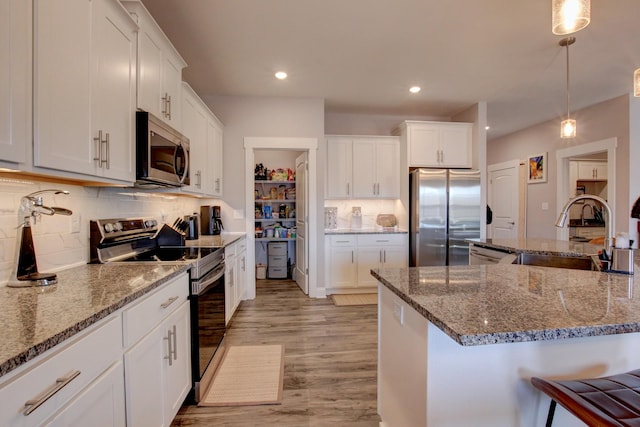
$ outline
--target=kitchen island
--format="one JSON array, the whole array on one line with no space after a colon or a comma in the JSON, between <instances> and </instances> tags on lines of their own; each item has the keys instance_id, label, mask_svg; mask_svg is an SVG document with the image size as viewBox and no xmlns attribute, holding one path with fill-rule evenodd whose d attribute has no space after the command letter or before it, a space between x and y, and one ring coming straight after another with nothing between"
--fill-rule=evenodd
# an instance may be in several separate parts
<instances>
[{"instance_id":1,"label":"kitchen island","mask_svg":"<svg viewBox=\"0 0 640 427\"><path fill-rule=\"evenodd\" d=\"M491 265L384 269L374 270L373 274L379 281L379 334L378 409L385 426L544 426L549 399L530 385L529 379L534 376L563 378L601 376L638 368L640 364L640 299L636 287L640 286L640 277L589 271L505 264ZM556 415L555 426L584 425L559 407Z\"/></svg>"}]
</instances>

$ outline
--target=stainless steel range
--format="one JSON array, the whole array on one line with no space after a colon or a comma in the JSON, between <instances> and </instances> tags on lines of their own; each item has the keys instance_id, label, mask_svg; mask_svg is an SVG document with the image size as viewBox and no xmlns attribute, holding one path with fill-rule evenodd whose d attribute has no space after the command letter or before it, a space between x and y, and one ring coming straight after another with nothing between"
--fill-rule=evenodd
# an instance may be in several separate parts
<instances>
[{"instance_id":1,"label":"stainless steel range","mask_svg":"<svg viewBox=\"0 0 640 427\"><path fill-rule=\"evenodd\" d=\"M122 262L143 263L155 262L190 265L190 291L192 382L193 386L188 400L197 402L211 379L217 363L222 355L216 353L220 347L226 331L225 325L224 260L224 248L214 247L185 246L185 236L179 227L178 220L172 226L165 224L160 227L156 219L132 218L127 219L103 219L90 221L90 263Z\"/></svg>"}]
</instances>

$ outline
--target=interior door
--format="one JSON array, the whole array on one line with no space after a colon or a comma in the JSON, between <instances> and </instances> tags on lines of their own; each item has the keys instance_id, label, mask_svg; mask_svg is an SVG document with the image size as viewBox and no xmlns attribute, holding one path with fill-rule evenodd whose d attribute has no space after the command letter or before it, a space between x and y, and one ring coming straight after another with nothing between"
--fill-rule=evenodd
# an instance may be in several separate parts
<instances>
[{"instance_id":1,"label":"interior door","mask_svg":"<svg viewBox=\"0 0 640 427\"><path fill-rule=\"evenodd\" d=\"M295 281L303 292L308 295L308 247L307 230L308 220L307 205L308 207L307 198L308 193L307 182L308 155L306 152L296 158L296 244Z\"/></svg>"},{"instance_id":2,"label":"interior door","mask_svg":"<svg viewBox=\"0 0 640 427\"><path fill-rule=\"evenodd\" d=\"M519 203L521 198L519 188L519 161L513 161L489 166L489 180L488 203L493 213L493 221L489 229L489 236L493 238L518 238L519 234Z\"/></svg>"}]
</instances>

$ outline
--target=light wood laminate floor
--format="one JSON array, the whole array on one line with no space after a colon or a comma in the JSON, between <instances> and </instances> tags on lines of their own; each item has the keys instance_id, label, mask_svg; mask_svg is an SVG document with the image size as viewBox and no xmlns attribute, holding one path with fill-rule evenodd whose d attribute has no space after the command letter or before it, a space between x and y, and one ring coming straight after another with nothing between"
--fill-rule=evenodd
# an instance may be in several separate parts
<instances>
[{"instance_id":1,"label":"light wood laminate floor","mask_svg":"<svg viewBox=\"0 0 640 427\"><path fill-rule=\"evenodd\" d=\"M283 400L281 405L225 407L205 407L183 406L171 426L378 426L380 419L376 412L377 343L377 305L351 306L334 306L330 299L311 299L304 295L292 281L258 281L256 300L242 302L236 313L225 338L226 345L285 344L285 358Z\"/></svg>"}]
</instances>

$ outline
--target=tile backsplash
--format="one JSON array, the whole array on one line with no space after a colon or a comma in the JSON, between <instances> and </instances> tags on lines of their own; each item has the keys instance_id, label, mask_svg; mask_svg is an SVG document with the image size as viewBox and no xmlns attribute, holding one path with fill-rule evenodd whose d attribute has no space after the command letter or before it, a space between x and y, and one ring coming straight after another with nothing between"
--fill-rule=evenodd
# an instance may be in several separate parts
<instances>
[{"instance_id":1,"label":"tile backsplash","mask_svg":"<svg viewBox=\"0 0 640 427\"><path fill-rule=\"evenodd\" d=\"M72 216L56 215L52 216L42 215L32 229L39 272L53 272L69 267L86 263L89 255L89 220L96 219L130 217L151 217L163 222L173 222L175 218L194 212L199 212L199 206L207 204L220 204L210 200L171 196L160 193L142 193L135 189L87 187L64 184L54 184L34 181L0 180L0 287L10 279L16 264L22 220L19 213L21 197L36 191L53 188L70 191L69 195L43 194L43 205L62 207L73 211Z\"/></svg>"},{"instance_id":2,"label":"tile backsplash","mask_svg":"<svg viewBox=\"0 0 640 427\"><path fill-rule=\"evenodd\" d=\"M371 200L363 199L355 200L327 199L324 204L325 207L337 207L337 229L351 228L351 224L352 208L356 206L361 207L362 219L362 224L361 228L366 229L377 228L376 220L377 215L387 213L396 214L397 205L397 201L384 199L378 200Z\"/></svg>"}]
</instances>

